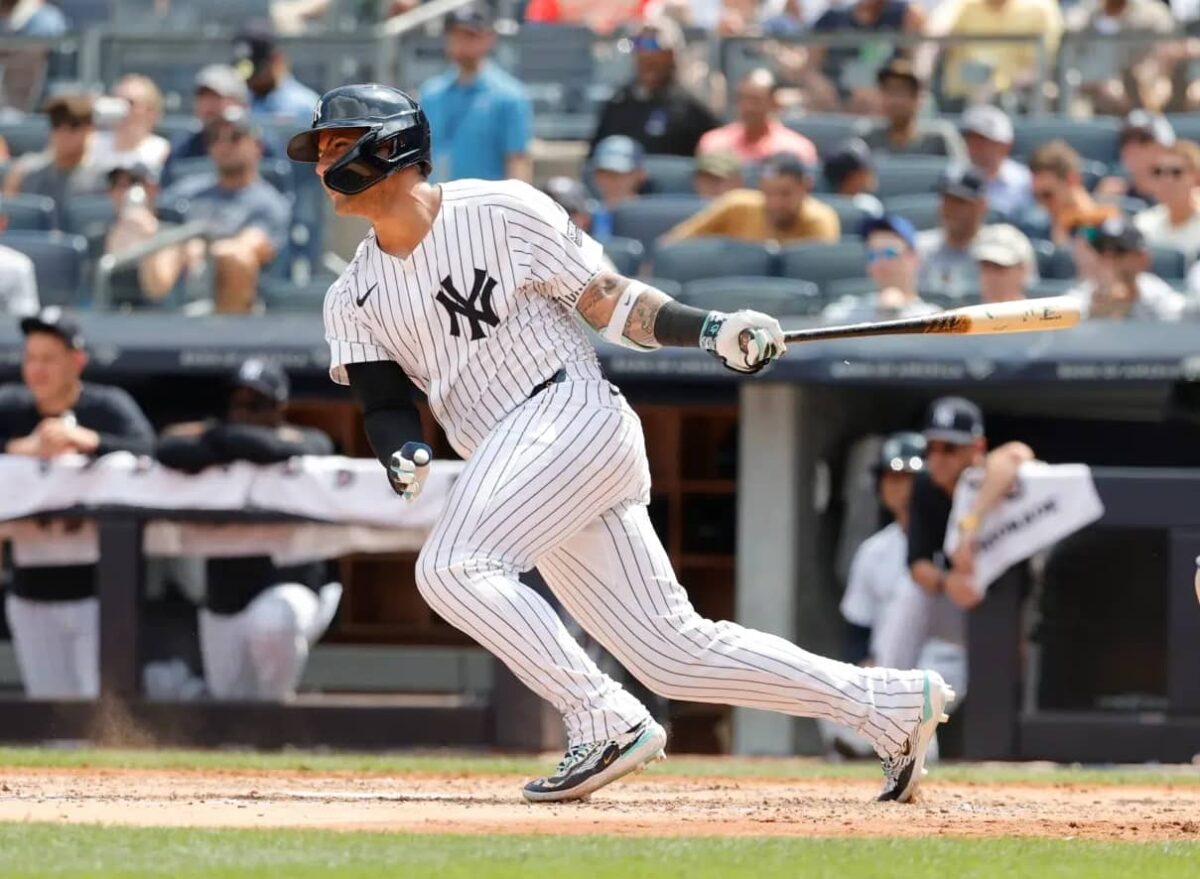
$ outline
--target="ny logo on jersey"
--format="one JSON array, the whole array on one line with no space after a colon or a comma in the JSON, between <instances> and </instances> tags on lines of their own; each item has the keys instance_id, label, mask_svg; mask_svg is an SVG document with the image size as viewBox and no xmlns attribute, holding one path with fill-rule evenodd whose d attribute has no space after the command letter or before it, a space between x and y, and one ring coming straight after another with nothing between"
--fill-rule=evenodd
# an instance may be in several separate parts
<instances>
[{"instance_id":1,"label":"ny logo on jersey","mask_svg":"<svg viewBox=\"0 0 1200 879\"><path fill-rule=\"evenodd\" d=\"M471 340L475 341L487 337L483 324L495 327L500 320L492 308L491 300L496 280L488 275L485 270L476 268L471 293L465 298L456 289L449 274L442 281L440 290L435 299L446 309L450 320L450 335L458 338L461 334L459 320L460 316L470 323Z\"/></svg>"}]
</instances>

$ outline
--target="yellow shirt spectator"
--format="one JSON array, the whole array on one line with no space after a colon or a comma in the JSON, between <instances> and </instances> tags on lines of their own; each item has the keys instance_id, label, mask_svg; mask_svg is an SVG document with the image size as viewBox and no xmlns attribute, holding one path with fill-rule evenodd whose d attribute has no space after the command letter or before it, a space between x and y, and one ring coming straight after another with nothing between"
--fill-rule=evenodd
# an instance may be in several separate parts
<instances>
[{"instance_id":1,"label":"yellow shirt spectator","mask_svg":"<svg viewBox=\"0 0 1200 879\"><path fill-rule=\"evenodd\" d=\"M963 0L960 10L949 30L949 34L958 36L989 35L1041 35L1049 57L1053 55L1060 41L1063 28L1063 20L1056 0ZM1037 54L1033 42L1017 43L970 43L948 48L944 90L948 96L967 97L978 90L978 86L964 81L962 68L963 62L973 62L986 65L992 69L991 88L999 93L1012 88L1015 81L1027 80L1036 75Z\"/></svg>"},{"instance_id":2,"label":"yellow shirt spectator","mask_svg":"<svg viewBox=\"0 0 1200 879\"><path fill-rule=\"evenodd\" d=\"M665 243L701 236L720 236L755 242L777 241L788 242L807 240L837 241L840 235L840 223L835 210L811 196L805 196L798 206L787 215L774 218L768 213L767 198L761 190L737 189L719 197L699 213L676 226L664 238Z\"/></svg>"}]
</instances>

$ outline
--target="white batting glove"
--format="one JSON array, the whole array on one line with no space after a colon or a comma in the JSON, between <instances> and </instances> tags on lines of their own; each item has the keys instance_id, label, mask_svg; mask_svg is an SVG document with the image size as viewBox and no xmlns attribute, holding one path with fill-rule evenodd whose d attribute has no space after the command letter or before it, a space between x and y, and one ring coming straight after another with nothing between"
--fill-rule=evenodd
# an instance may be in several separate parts
<instances>
[{"instance_id":1,"label":"white batting glove","mask_svg":"<svg viewBox=\"0 0 1200 879\"><path fill-rule=\"evenodd\" d=\"M732 313L710 312L701 331L700 347L712 354L728 368L737 372L749 374L758 372L785 352L786 346L782 329L777 320L765 314L750 310L740 310Z\"/></svg>"},{"instance_id":2,"label":"white batting glove","mask_svg":"<svg viewBox=\"0 0 1200 879\"><path fill-rule=\"evenodd\" d=\"M392 454L388 469L388 477L393 490L407 501L411 502L419 496L432 459L432 449L424 443L410 441L405 443L400 450Z\"/></svg>"}]
</instances>

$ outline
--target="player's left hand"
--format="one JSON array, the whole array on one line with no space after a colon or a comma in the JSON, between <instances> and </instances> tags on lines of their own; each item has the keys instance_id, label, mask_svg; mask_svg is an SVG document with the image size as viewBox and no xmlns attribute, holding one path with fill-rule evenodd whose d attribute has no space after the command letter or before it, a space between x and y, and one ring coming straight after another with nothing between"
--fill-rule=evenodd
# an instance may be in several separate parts
<instances>
[{"instance_id":1,"label":"player's left hand","mask_svg":"<svg viewBox=\"0 0 1200 879\"><path fill-rule=\"evenodd\" d=\"M393 490L407 501L411 502L419 496L432 459L432 449L424 443L410 441L405 443L400 450L391 455L388 470L388 477Z\"/></svg>"},{"instance_id":2,"label":"player's left hand","mask_svg":"<svg viewBox=\"0 0 1200 879\"><path fill-rule=\"evenodd\" d=\"M768 315L753 310L740 310L729 314L713 312L709 317L702 332L702 346L716 357L729 369L746 374L756 373L781 356L786 350L784 334L778 321Z\"/></svg>"}]
</instances>

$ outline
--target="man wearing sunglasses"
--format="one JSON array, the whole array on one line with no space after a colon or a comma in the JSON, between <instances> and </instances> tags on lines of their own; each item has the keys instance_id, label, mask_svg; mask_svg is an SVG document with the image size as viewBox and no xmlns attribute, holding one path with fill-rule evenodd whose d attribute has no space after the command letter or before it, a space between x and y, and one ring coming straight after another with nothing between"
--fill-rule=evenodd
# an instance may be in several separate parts
<instances>
[{"instance_id":1,"label":"man wearing sunglasses","mask_svg":"<svg viewBox=\"0 0 1200 879\"><path fill-rule=\"evenodd\" d=\"M1194 262L1200 250L1200 148L1194 141L1179 140L1163 150L1151 169L1150 190L1158 204L1138 214L1133 221L1150 246L1173 248L1183 252L1190 262Z\"/></svg>"},{"instance_id":2,"label":"man wearing sunglasses","mask_svg":"<svg viewBox=\"0 0 1200 879\"><path fill-rule=\"evenodd\" d=\"M909 509L908 564L913 580L930 596L946 596L959 608L970 609L982 600L974 579L974 539L982 520L1011 491L1021 464L1034 459L1033 451L1022 442L1009 442L988 453L982 413L977 404L959 397L946 397L934 401L928 410L924 432L926 442L925 471L916 477ZM958 481L967 468L983 465L984 474L974 507L956 523L950 523L952 500ZM963 538L953 558L947 558L942 548L950 525L958 528Z\"/></svg>"},{"instance_id":3,"label":"man wearing sunglasses","mask_svg":"<svg viewBox=\"0 0 1200 879\"><path fill-rule=\"evenodd\" d=\"M1153 169L1163 156L1164 150L1176 143L1176 135L1173 127L1166 117L1139 109L1131 112L1125 117L1119 137L1120 174L1103 178L1095 187L1096 196L1109 197L1129 196L1152 203L1157 199L1153 194Z\"/></svg>"},{"instance_id":4,"label":"man wearing sunglasses","mask_svg":"<svg viewBox=\"0 0 1200 879\"><path fill-rule=\"evenodd\" d=\"M205 130L205 136L216 173L216 180L208 180L197 190L195 181L186 177L163 193L160 202L169 206L181 198L187 199L187 221L200 220L209 222L214 238L211 247L216 269L215 311L241 314L250 310L256 299L259 274L287 244L291 213L289 201L258 175L263 149L259 130L244 108L233 106L225 109ZM196 265L202 258L202 250L192 246L178 249L171 284L184 271Z\"/></svg>"},{"instance_id":5,"label":"man wearing sunglasses","mask_svg":"<svg viewBox=\"0 0 1200 879\"><path fill-rule=\"evenodd\" d=\"M877 288L876 292L863 295L847 295L826 307L822 316L827 323L846 324L918 316L937 312L939 308L921 300L917 292L917 283L920 260L916 248L917 233L913 223L895 213L869 218L862 225L861 233L866 245L867 273Z\"/></svg>"},{"instance_id":6,"label":"man wearing sunglasses","mask_svg":"<svg viewBox=\"0 0 1200 879\"><path fill-rule=\"evenodd\" d=\"M677 79L677 56L685 46L682 32L677 24L669 19L661 18L644 23L633 37L635 76L633 82L618 89L602 109L589 153L594 152L598 143L610 135L627 135L640 143L648 154L694 156L702 136L719 125L719 121L705 103L682 86Z\"/></svg>"},{"instance_id":7,"label":"man wearing sunglasses","mask_svg":"<svg viewBox=\"0 0 1200 879\"><path fill-rule=\"evenodd\" d=\"M1067 293L1080 300L1085 315L1091 318L1145 320L1178 320L1182 314L1187 300L1163 280L1150 272L1150 257L1144 237L1135 225L1123 216L1116 216L1098 225L1081 227L1076 230L1077 250L1089 247L1094 257L1086 262L1088 279Z\"/></svg>"},{"instance_id":8,"label":"man wearing sunglasses","mask_svg":"<svg viewBox=\"0 0 1200 879\"><path fill-rule=\"evenodd\" d=\"M199 632L205 679L210 695L220 699L257 700L285 700L293 697L312 645L320 638L332 619L341 597L341 584L326 581L323 562L278 567L269 555L209 559L206 564L205 606L199 611ZM165 430L157 455L164 466L194 474L206 468L241 461L263 464L280 463L297 456L333 454L333 443L321 430L288 424L284 419L290 389L286 373L275 364L252 357L241 364L231 381L225 419L176 425Z\"/></svg>"},{"instance_id":9,"label":"man wearing sunglasses","mask_svg":"<svg viewBox=\"0 0 1200 879\"><path fill-rule=\"evenodd\" d=\"M1112 217L1119 215L1120 211L1116 206L1095 201L1084 186L1079 168L1080 156L1066 141L1057 138L1037 148L1030 157L1029 166L1033 176L1032 183L1034 200L1046 213L1050 222L1049 237L1057 244L1069 243L1072 228L1097 225Z\"/></svg>"}]
</instances>

